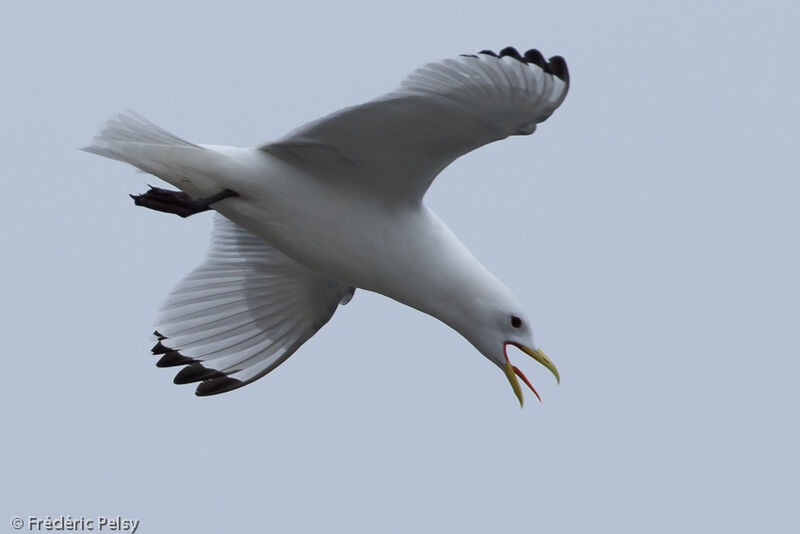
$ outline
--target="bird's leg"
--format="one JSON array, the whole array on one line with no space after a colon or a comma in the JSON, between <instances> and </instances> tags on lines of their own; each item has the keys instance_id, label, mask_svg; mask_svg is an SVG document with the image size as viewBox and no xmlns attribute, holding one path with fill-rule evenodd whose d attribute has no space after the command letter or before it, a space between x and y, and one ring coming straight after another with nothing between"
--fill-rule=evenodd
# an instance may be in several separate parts
<instances>
[{"instance_id":1,"label":"bird's leg","mask_svg":"<svg viewBox=\"0 0 800 534\"><path fill-rule=\"evenodd\" d=\"M211 209L211 205L226 198L238 196L235 192L227 189L219 193L205 198L193 199L185 193L180 191L174 191L150 186L150 188L146 193L139 195L130 195L136 205L146 207L158 211L175 214L185 218L185 217Z\"/></svg>"}]
</instances>

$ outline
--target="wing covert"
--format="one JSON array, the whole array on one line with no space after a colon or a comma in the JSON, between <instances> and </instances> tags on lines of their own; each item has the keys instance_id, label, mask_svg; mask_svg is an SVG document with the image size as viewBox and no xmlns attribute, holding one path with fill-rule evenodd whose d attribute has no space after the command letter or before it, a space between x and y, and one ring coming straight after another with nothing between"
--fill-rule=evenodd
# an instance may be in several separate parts
<instances>
[{"instance_id":1,"label":"wing covert","mask_svg":"<svg viewBox=\"0 0 800 534\"><path fill-rule=\"evenodd\" d=\"M458 157L483 145L514 135L528 135L534 132L537 124L547 119L563 101L568 91L569 77L565 61L558 55L546 62L538 51L530 50L523 55L510 47L496 54L488 50L428 64L412 72L396 90L364 104L344 109L301 127L276 142L263 145L261 149L298 165L324 169L329 175L357 181L382 196L420 200L437 174Z\"/></svg>"}]
</instances>

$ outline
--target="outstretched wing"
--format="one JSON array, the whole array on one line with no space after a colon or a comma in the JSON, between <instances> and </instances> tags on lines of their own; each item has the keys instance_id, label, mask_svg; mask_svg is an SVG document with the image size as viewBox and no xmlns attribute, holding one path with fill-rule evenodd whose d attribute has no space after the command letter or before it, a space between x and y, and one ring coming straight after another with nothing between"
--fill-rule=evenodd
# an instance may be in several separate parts
<instances>
[{"instance_id":1,"label":"outstretched wing","mask_svg":"<svg viewBox=\"0 0 800 534\"><path fill-rule=\"evenodd\" d=\"M301 127L276 142L263 145L261 149L298 165L327 170L330 175L353 179L387 197L421 199L438 173L458 157L483 145L514 135L528 135L560 105L568 91L569 80L566 62L558 55L546 61L536 49L522 55L510 46L497 54L486 51L426 65L415 71L394 91L362 105L344 109Z\"/></svg>"},{"instance_id":2,"label":"outstretched wing","mask_svg":"<svg viewBox=\"0 0 800 534\"><path fill-rule=\"evenodd\" d=\"M157 365L161 367L184 366L174 379L177 384L200 382L196 390L197 395L209 395L230 391L260 378L282 363L329 320L340 303L347 303L355 289L330 280L298 264L226 218L217 215L207 260L184 278L164 301L156 325L156 334L159 340L152 353L162 355Z\"/></svg>"}]
</instances>

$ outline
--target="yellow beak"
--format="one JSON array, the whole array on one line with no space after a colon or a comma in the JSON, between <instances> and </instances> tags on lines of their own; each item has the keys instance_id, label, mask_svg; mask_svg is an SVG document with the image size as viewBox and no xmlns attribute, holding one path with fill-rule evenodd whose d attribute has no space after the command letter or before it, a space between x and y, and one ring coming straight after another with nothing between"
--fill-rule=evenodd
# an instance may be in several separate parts
<instances>
[{"instance_id":1,"label":"yellow beak","mask_svg":"<svg viewBox=\"0 0 800 534\"><path fill-rule=\"evenodd\" d=\"M506 364L504 367L504 371L522 407L524 403L523 398L522 391L517 377L521 378L541 402L541 398L531 383L517 367L511 364L506 354ZM560 377L557 368L549 358L539 349L533 349L515 342L509 342L506 344L512 344L533 358L553 373L558 383L560 383Z\"/></svg>"}]
</instances>

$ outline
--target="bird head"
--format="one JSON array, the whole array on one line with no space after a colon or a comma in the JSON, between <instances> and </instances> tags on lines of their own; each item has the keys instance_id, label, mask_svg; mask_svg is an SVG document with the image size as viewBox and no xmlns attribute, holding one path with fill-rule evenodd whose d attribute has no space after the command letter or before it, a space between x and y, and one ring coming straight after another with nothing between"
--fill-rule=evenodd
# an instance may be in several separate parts
<instances>
[{"instance_id":1,"label":"bird head","mask_svg":"<svg viewBox=\"0 0 800 534\"><path fill-rule=\"evenodd\" d=\"M473 312L470 327L458 329L483 355L503 370L522 407L523 397L519 379L541 400L540 396L531 383L520 369L511 363L508 352L510 347L514 347L531 357L552 372L558 382L560 382L558 370L551 360L534 344L530 322L511 299L506 299L505 306L499 305L495 300L491 306L477 306L473 309L480 309L479 318Z\"/></svg>"}]
</instances>

